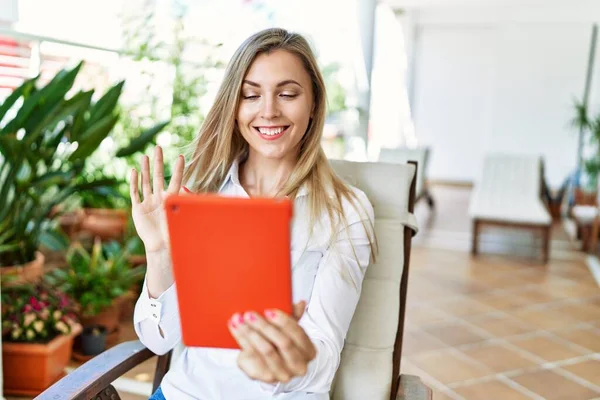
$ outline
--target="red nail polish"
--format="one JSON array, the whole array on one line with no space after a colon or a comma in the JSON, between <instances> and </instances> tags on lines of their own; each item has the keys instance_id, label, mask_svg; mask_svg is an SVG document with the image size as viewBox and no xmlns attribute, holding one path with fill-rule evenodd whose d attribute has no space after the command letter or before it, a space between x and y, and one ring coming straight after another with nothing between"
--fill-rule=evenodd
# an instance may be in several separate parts
<instances>
[{"instance_id":1,"label":"red nail polish","mask_svg":"<svg viewBox=\"0 0 600 400\"><path fill-rule=\"evenodd\" d=\"M190 194L192 193L186 186L182 186L182 187L186 193L190 193Z\"/></svg>"},{"instance_id":2,"label":"red nail polish","mask_svg":"<svg viewBox=\"0 0 600 400\"><path fill-rule=\"evenodd\" d=\"M276 315L272 310L266 310L265 313L266 317L270 319L274 319Z\"/></svg>"},{"instance_id":3,"label":"red nail polish","mask_svg":"<svg viewBox=\"0 0 600 400\"><path fill-rule=\"evenodd\" d=\"M256 321L256 317L253 313L249 312L248 311L245 315L246 320L251 321L249 322L254 322Z\"/></svg>"},{"instance_id":4,"label":"red nail polish","mask_svg":"<svg viewBox=\"0 0 600 400\"><path fill-rule=\"evenodd\" d=\"M238 315L237 318L237 323L239 324L243 324L244 322L243 316L242 315Z\"/></svg>"}]
</instances>

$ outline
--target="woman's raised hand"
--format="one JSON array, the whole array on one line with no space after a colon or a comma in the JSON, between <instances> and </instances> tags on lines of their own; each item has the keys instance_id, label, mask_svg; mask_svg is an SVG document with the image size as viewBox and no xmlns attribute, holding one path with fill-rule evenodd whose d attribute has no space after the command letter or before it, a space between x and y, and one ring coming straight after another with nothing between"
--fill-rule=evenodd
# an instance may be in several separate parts
<instances>
[{"instance_id":1,"label":"woman's raised hand","mask_svg":"<svg viewBox=\"0 0 600 400\"><path fill-rule=\"evenodd\" d=\"M165 198L169 195L179 193L182 186L184 159L180 154L175 163L171 180L166 191L164 189L164 168L162 148L156 145L154 155L153 179L151 183L150 174L150 164L148 155L143 157L141 169L141 179L143 200L140 200L138 174L135 168L131 170L130 194L132 202L132 214L135 227L138 234L144 245L147 253L169 249L168 234L164 206Z\"/></svg>"}]
</instances>

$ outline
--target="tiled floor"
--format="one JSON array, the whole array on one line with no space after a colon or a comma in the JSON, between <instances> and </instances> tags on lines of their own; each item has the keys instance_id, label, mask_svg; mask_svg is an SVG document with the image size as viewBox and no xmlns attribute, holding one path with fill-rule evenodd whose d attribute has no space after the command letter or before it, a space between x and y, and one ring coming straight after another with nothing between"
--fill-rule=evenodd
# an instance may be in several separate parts
<instances>
[{"instance_id":1,"label":"tiled floor","mask_svg":"<svg viewBox=\"0 0 600 400\"><path fill-rule=\"evenodd\" d=\"M526 232L514 231L487 231L482 234L481 255L474 260L468 253L470 242L470 225L467 213L469 189L437 187L432 191L437 201L435 213L431 213L425 204L420 204L416 211L421 230L413 242L402 368L403 372L418 375L434 389L434 400L462 399L491 400L539 399L556 400L577 400L600 399L600 289L587 269L584 257L568 239L560 226L554 228L551 262L542 266L535 257L539 242ZM150 360L126 374L126 387L132 382L150 385L155 360ZM135 338L129 322L123 326L123 340ZM124 400L139 400L147 397L122 392Z\"/></svg>"},{"instance_id":2,"label":"tiled floor","mask_svg":"<svg viewBox=\"0 0 600 400\"><path fill-rule=\"evenodd\" d=\"M434 399L503 400L521 399L576 400L600 399L600 290L586 266L584 257L568 239L559 225L553 231L552 256L549 265L541 265L535 257L539 242L526 232L510 231L488 231L483 235L482 255L472 258L468 252L470 242L467 212L468 189L437 187L434 191L438 207L433 214L423 206L417 207L417 216L423 229L414 242L407 309L407 330L404 343L403 372L420 375L434 390ZM453 198L453 204L441 199Z\"/></svg>"}]
</instances>

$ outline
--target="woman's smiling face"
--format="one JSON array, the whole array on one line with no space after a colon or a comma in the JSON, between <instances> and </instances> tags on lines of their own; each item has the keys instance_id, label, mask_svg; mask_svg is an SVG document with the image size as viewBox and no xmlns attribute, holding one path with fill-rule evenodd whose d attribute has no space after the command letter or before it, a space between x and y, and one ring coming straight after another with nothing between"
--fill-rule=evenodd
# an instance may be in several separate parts
<instances>
[{"instance_id":1,"label":"woman's smiling face","mask_svg":"<svg viewBox=\"0 0 600 400\"><path fill-rule=\"evenodd\" d=\"M297 56L285 50L276 50L269 53L263 53L257 56L248 71L243 82L241 97L237 113L237 126L250 148L250 152L256 156L273 159L283 159L297 156L300 142L307 130L313 110L313 99L312 82L310 76Z\"/></svg>"}]
</instances>

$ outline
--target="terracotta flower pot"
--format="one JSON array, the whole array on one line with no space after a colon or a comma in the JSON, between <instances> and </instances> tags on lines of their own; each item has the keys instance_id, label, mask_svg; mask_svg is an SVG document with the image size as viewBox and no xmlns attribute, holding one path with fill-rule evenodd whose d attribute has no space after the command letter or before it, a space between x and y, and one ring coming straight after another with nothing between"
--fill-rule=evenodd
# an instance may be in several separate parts
<instances>
[{"instance_id":1,"label":"terracotta flower pot","mask_svg":"<svg viewBox=\"0 0 600 400\"><path fill-rule=\"evenodd\" d=\"M75 237L81 228L82 223L85 216L84 212L81 210L75 210L63 214L58 217L59 224L63 232L64 232L71 238Z\"/></svg>"},{"instance_id":2,"label":"terracotta flower pot","mask_svg":"<svg viewBox=\"0 0 600 400\"><path fill-rule=\"evenodd\" d=\"M45 344L21 343L3 342L2 347L4 390L5 395L37 396L51 385L64 376L64 370L71 357L73 338L81 332L81 325L73 325L72 332L68 335L59 335L49 342Z\"/></svg>"},{"instance_id":3,"label":"terracotta flower pot","mask_svg":"<svg viewBox=\"0 0 600 400\"><path fill-rule=\"evenodd\" d=\"M146 261L146 256L142 254L143 255L131 255L127 257L128 262L130 263L132 267L138 266L141 265L146 264L147 260Z\"/></svg>"},{"instance_id":4,"label":"terracotta flower pot","mask_svg":"<svg viewBox=\"0 0 600 400\"><path fill-rule=\"evenodd\" d=\"M45 257L40 251L36 251L34 260L26 264L17 266L1 267L0 270L0 274L2 278L2 284L6 286L11 286L21 284L28 282L35 283L39 282L43 274Z\"/></svg>"},{"instance_id":5,"label":"terracotta flower pot","mask_svg":"<svg viewBox=\"0 0 600 400\"><path fill-rule=\"evenodd\" d=\"M107 331L111 332L115 330L119 323L119 319L121 311L121 303L115 299L111 305L98 314L93 316L88 316L80 315L79 317L80 321L84 328L90 326L98 325L106 327Z\"/></svg>"},{"instance_id":6,"label":"terracotta flower pot","mask_svg":"<svg viewBox=\"0 0 600 400\"><path fill-rule=\"evenodd\" d=\"M593 192L585 191L577 187L574 192L574 199L576 205L593 205L593 206L597 205L597 192Z\"/></svg>"},{"instance_id":7,"label":"terracotta flower pot","mask_svg":"<svg viewBox=\"0 0 600 400\"><path fill-rule=\"evenodd\" d=\"M93 236L98 236L102 239L119 239L123 237L126 229L128 218L128 213L126 210L118 209L99 209L88 208L84 209L84 215L81 225L81 230L89 232Z\"/></svg>"},{"instance_id":8,"label":"terracotta flower pot","mask_svg":"<svg viewBox=\"0 0 600 400\"><path fill-rule=\"evenodd\" d=\"M118 299L119 301L120 315L119 317L120 321L124 321L129 320L133 317L134 310L137 299L135 292L133 290L129 290L126 294L122 296Z\"/></svg>"}]
</instances>

